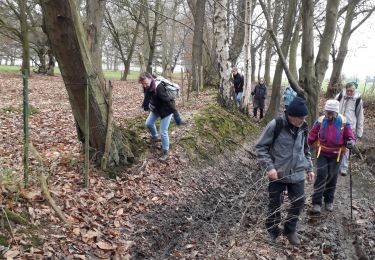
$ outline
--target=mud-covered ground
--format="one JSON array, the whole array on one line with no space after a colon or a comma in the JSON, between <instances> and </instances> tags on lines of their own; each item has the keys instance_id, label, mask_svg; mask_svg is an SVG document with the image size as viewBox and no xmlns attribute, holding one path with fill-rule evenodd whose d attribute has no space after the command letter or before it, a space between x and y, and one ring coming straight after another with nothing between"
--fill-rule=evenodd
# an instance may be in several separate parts
<instances>
[{"instance_id":1,"label":"mud-covered ground","mask_svg":"<svg viewBox=\"0 0 375 260\"><path fill-rule=\"evenodd\" d=\"M253 155L253 141L240 148L235 152L218 158L214 161L202 167L178 174L170 180L179 184L179 198L171 197L167 203L159 207L155 207L147 213L133 216L136 228L123 230L123 237L137 242L132 252L133 259L375 259L375 220L374 185L359 172L360 168L353 169L353 220L350 219L350 207L349 176L339 177L333 213L323 211L320 217L311 216L307 211L311 206L312 185L306 185L306 208L299 221L299 232L304 243L299 247L290 246L285 237L279 237L274 245L270 242L264 229L264 220L267 213L267 182ZM353 157L353 162L359 162L359 158Z\"/></svg>"}]
</instances>

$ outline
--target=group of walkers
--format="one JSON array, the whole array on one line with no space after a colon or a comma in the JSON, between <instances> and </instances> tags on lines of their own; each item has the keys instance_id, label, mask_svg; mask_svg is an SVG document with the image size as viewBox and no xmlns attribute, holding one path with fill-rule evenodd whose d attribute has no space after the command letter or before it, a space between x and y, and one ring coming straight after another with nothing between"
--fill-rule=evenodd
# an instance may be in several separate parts
<instances>
[{"instance_id":1,"label":"group of walkers","mask_svg":"<svg viewBox=\"0 0 375 260\"><path fill-rule=\"evenodd\" d=\"M308 115L308 108L304 99L296 96L296 92L289 86L284 90L284 101L285 109L284 114L268 123L255 146L257 158L264 168L269 179L268 191L269 195L269 210L265 224L272 242L283 232L291 244L297 245L302 244L296 230L298 219L305 203L305 179L309 183L314 183L311 214L321 214L323 200L327 211L333 211L334 198L337 180L339 173L345 176L348 171L349 151L362 136L364 119L363 112L363 102L354 83L350 81L345 87L335 98L326 101L324 109L324 115L320 116L309 131L305 120ZM176 124L183 124L180 115L176 110L175 101L168 96L166 84L158 84L151 74L145 72L138 78L144 89L144 97L142 108L149 113L145 123L151 134L150 143L161 141L162 150L159 159L164 160L168 157L169 141L168 130L171 119L174 117ZM258 108L262 119L267 91L264 80L260 79L253 91L254 117L256 117ZM240 103L243 96L243 78L235 67L232 71L233 75L233 81L237 102ZM282 231L279 226L281 222L281 205L284 199L284 191L286 191L291 204ZM316 178L314 173L310 150L310 146L315 146L317 151ZM158 133L155 123L159 117L161 121Z\"/></svg>"},{"instance_id":2,"label":"group of walkers","mask_svg":"<svg viewBox=\"0 0 375 260\"><path fill-rule=\"evenodd\" d=\"M322 202L324 201L325 208L329 213L334 210L334 198L338 174L346 175L348 170L348 163L350 151L358 140L362 137L364 116L363 115L363 102L353 82L349 82L336 98L325 101L324 114L317 119L309 131L305 120L308 114L308 108L304 99L297 97L292 89L287 99L284 98L286 110L282 116L269 122L259 139L256 145L257 158L264 168L269 179L269 209L265 224L270 236L271 241L275 241L281 232L279 225L281 221L281 207L284 191L286 191L291 204L284 225L283 232L291 244L300 246L301 242L296 230L299 216L304 207L305 201L304 187L306 178L308 183L312 183L315 176L311 159L310 146L314 146L317 152L316 173L312 198L312 207L310 211L314 215L322 212Z\"/></svg>"},{"instance_id":3,"label":"group of walkers","mask_svg":"<svg viewBox=\"0 0 375 260\"><path fill-rule=\"evenodd\" d=\"M265 82L263 78L260 78L257 84L254 88L251 94L253 98L253 115L256 119L257 117L257 112L259 108L260 113L259 118L262 119L264 115L265 102L267 95L267 88ZM234 88L235 98L238 106L240 104L243 97L244 76L239 73L237 68L236 67L232 69L232 80Z\"/></svg>"}]
</instances>

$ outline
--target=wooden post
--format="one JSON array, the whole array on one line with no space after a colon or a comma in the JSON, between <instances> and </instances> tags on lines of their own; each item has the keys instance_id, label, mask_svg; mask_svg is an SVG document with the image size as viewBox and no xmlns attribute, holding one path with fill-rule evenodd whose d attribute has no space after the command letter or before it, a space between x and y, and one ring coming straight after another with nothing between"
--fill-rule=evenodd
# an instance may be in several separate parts
<instances>
[{"instance_id":1,"label":"wooden post","mask_svg":"<svg viewBox=\"0 0 375 260\"><path fill-rule=\"evenodd\" d=\"M201 64L200 71L200 82L199 80L201 90L203 90L204 85L203 74L203 67Z\"/></svg>"},{"instance_id":2,"label":"wooden post","mask_svg":"<svg viewBox=\"0 0 375 260\"><path fill-rule=\"evenodd\" d=\"M105 148L103 156L101 162L101 166L102 170L105 170L107 165L110 147L111 147L112 135L112 128L113 115L112 102L112 94L113 86L111 82L112 81L109 81L108 100L108 110L107 127L105 144Z\"/></svg>"},{"instance_id":3,"label":"wooden post","mask_svg":"<svg viewBox=\"0 0 375 260\"><path fill-rule=\"evenodd\" d=\"M195 66L196 83L196 89L197 93L196 91L196 96L199 97L199 84L200 80L199 75L199 70L198 66Z\"/></svg>"},{"instance_id":4,"label":"wooden post","mask_svg":"<svg viewBox=\"0 0 375 260\"><path fill-rule=\"evenodd\" d=\"M181 90L182 104L183 108L185 104L183 103L185 103L184 100L184 74L182 66L181 69Z\"/></svg>"},{"instance_id":5,"label":"wooden post","mask_svg":"<svg viewBox=\"0 0 375 260\"><path fill-rule=\"evenodd\" d=\"M84 125L85 131L85 149L84 172L84 177L85 187L88 187L89 185L89 129L90 131L89 126L89 79L87 78L85 93L85 127Z\"/></svg>"},{"instance_id":6,"label":"wooden post","mask_svg":"<svg viewBox=\"0 0 375 260\"><path fill-rule=\"evenodd\" d=\"M28 167L29 143L29 129L28 125L29 119L29 110L28 89L28 70L24 69L22 74L23 78L23 121L24 143L24 152L23 156L24 178L24 183L25 189L28 185L29 177Z\"/></svg>"},{"instance_id":7,"label":"wooden post","mask_svg":"<svg viewBox=\"0 0 375 260\"><path fill-rule=\"evenodd\" d=\"M191 89L191 73L189 72L187 72L188 89L187 92L187 103L189 100Z\"/></svg>"}]
</instances>

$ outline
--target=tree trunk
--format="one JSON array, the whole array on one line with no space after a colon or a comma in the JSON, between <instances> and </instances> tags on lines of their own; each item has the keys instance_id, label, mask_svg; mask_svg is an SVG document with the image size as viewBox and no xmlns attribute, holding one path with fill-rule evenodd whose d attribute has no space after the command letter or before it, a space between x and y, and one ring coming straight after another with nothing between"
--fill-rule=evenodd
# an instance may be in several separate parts
<instances>
[{"instance_id":1,"label":"tree trunk","mask_svg":"<svg viewBox=\"0 0 375 260\"><path fill-rule=\"evenodd\" d=\"M155 55L156 45L156 39L159 22L158 20L159 18L160 0L156 0L155 3L155 11L156 9L154 20L154 24L152 30L152 35L150 35L150 33L148 29L147 30L149 46L150 47L148 55L147 66L146 71L152 74L152 68L153 60ZM147 23L148 25L148 20Z\"/></svg>"},{"instance_id":2,"label":"tree trunk","mask_svg":"<svg viewBox=\"0 0 375 260\"><path fill-rule=\"evenodd\" d=\"M21 30L21 34L22 52L22 70L27 70L28 75L30 75L30 50L29 45L28 28L26 10L26 0L18 0L19 10L19 17Z\"/></svg>"},{"instance_id":3,"label":"tree trunk","mask_svg":"<svg viewBox=\"0 0 375 260\"><path fill-rule=\"evenodd\" d=\"M227 19L227 11L224 9L227 5L227 0L217 0L214 4L214 36L216 43L217 56L219 69L220 81L218 92L219 92L218 100L221 105L227 108L231 109L235 107L235 101L231 95L231 88L232 88L230 80L231 69L231 65L229 59L229 55Z\"/></svg>"},{"instance_id":4,"label":"tree trunk","mask_svg":"<svg viewBox=\"0 0 375 260\"><path fill-rule=\"evenodd\" d=\"M230 48L229 53L231 64L235 65L244 45L245 29L245 25L241 22L236 20L236 23L234 27L234 31ZM245 19L245 12L246 0L237 0L237 15L243 22Z\"/></svg>"},{"instance_id":5,"label":"tree trunk","mask_svg":"<svg viewBox=\"0 0 375 260\"><path fill-rule=\"evenodd\" d=\"M104 16L106 0L90 0L86 2L86 10L87 18L86 23L87 33L88 45L91 51L92 57L92 62L97 73L98 73L100 80L104 82L104 77L102 69L102 27Z\"/></svg>"},{"instance_id":6,"label":"tree trunk","mask_svg":"<svg viewBox=\"0 0 375 260\"><path fill-rule=\"evenodd\" d=\"M244 45L245 51L245 60L244 77L243 108L247 114L250 114L251 112L249 108L251 100L251 94L252 90L251 79L251 25L250 27L251 21L252 5L251 0L246 0L245 5L245 41Z\"/></svg>"},{"instance_id":7,"label":"tree trunk","mask_svg":"<svg viewBox=\"0 0 375 260\"><path fill-rule=\"evenodd\" d=\"M134 53L137 40L139 32L139 28L141 23L142 10L140 10L139 16L137 21L135 30L134 31L133 37L130 48L129 47L127 58L125 63L124 64L125 70L124 68L124 73L121 79L122 80L127 80L127 77L130 71L130 64Z\"/></svg>"},{"instance_id":8,"label":"tree trunk","mask_svg":"<svg viewBox=\"0 0 375 260\"><path fill-rule=\"evenodd\" d=\"M272 55L272 50L273 46L271 37L269 34L266 40L266 45L265 66L264 79L269 85L271 81L270 74L271 63ZM281 1L275 1L275 7L272 24L272 28L273 32L277 35L277 30L281 13ZM269 11L271 8L271 1L269 0L267 2L267 7Z\"/></svg>"},{"instance_id":9,"label":"tree trunk","mask_svg":"<svg viewBox=\"0 0 375 260\"><path fill-rule=\"evenodd\" d=\"M194 21L194 32L193 36L192 57L192 89L196 91L199 84L199 74L195 73L198 71L196 68L200 68L202 66L203 48L203 37L204 29L205 15L206 0L200 0L196 2L195 6Z\"/></svg>"},{"instance_id":10,"label":"tree trunk","mask_svg":"<svg viewBox=\"0 0 375 260\"><path fill-rule=\"evenodd\" d=\"M256 75L255 76L256 66L256 50L253 45L252 43L251 46L252 44L250 52L251 58L250 57L251 61L251 82L255 82L257 81L255 77Z\"/></svg>"},{"instance_id":11,"label":"tree trunk","mask_svg":"<svg viewBox=\"0 0 375 260\"><path fill-rule=\"evenodd\" d=\"M275 117L277 117L279 113L280 99L281 95L280 91L283 71L282 63L280 57L277 63L273 80L272 85L271 101L269 107L265 116L266 120L268 121ZM286 15L284 16L283 29L283 40L281 46L281 50L284 57L287 57L293 30L293 26L295 19L297 8L297 0L288 0L288 9Z\"/></svg>"},{"instance_id":12,"label":"tree trunk","mask_svg":"<svg viewBox=\"0 0 375 260\"><path fill-rule=\"evenodd\" d=\"M298 76L297 63L297 55L298 47L300 40L300 34L302 23L302 12L300 11L296 25L294 29L294 31L290 45L289 62L289 68L291 72L295 79L298 79L299 75Z\"/></svg>"},{"instance_id":13,"label":"tree trunk","mask_svg":"<svg viewBox=\"0 0 375 260\"><path fill-rule=\"evenodd\" d=\"M89 107L90 115L90 131L89 133L90 145L98 156L99 162L105 147L105 135L106 131L108 110L104 86L99 79L92 62L90 50L86 38L86 34L84 30L75 0L57 1L42 0L41 4L46 24L46 30L50 45L58 61L63 79L67 90L74 117L80 130L84 133L84 98L86 82L89 81L89 93L90 103ZM112 142L109 154L108 163L108 167L111 167L126 164L129 158L133 157L126 140L119 128L113 127Z\"/></svg>"},{"instance_id":14,"label":"tree trunk","mask_svg":"<svg viewBox=\"0 0 375 260\"><path fill-rule=\"evenodd\" d=\"M332 0L327 2L325 27L320 44L320 45L318 54L314 65L313 24L313 20L314 0L302 1L303 22L302 55L302 65L301 70L300 84L306 92L306 98L310 114L309 121L311 124L318 116L319 95L321 88L321 84L328 66L329 54L331 44L332 44L336 28L337 21L339 0Z\"/></svg>"},{"instance_id":15,"label":"tree trunk","mask_svg":"<svg viewBox=\"0 0 375 260\"><path fill-rule=\"evenodd\" d=\"M47 75L52 76L54 76L55 60L51 50L48 50L48 62Z\"/></svg>"},{"instance_id":16,"label":"tree trunk","mask_svg":"<svg viewBox=\"0 0 375 260\"><path fill-rule=\"evenodd\" d=\"M352 23L354 19L355 15L355 8L359 1L351 1L348 5L346 17L339 48L337 56L334 63L333 62L333 67L330 79L327 90L326 97L329 98L333 97L340 90L336 87L339 86L341 82L341 75L342 69L348 50L348 44L351 36L353 32L352 27ZM358 23L354 30L364 22L367 18L366 16L362 21ZM369 15L374 11L370 11Z\"/></svg>"},{"instance_id":17,"label":"tree trunk","mask_svg":"<svg viewBox=\"0 0 375 260\"><path fill-rule=\"evenodd\" d=\"M35 50L38 56L39 62L38 69L38 73L42 73L43 74L47 72L46 62L45 55L46 54L45 47L44 45L39 45L36 50Z\"/></svg>"}]
</instances>

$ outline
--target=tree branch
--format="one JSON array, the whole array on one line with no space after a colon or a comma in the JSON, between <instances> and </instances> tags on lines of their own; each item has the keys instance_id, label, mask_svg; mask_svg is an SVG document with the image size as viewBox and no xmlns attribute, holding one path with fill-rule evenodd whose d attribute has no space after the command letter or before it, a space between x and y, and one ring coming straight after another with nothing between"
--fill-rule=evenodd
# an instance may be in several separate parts
<instances>
[{"instance_id":1,"label":"tree branch","mask_svg":"<svg viewBox=\"0 0 375 260\"><path fill-rule=\"evenodd\" d=\"M299 85L297 81L292 74L289 69L282 51L277 39L277 38L274 32L271 28L271 22L270 17L268 13L267 8L263 1L264 0L259 0L259 2L262 8L265 17L267 21L267 25L268 29L267 30L273 40L274 43L281 63L285 72L289 82L292 88L297 92L299 96L304 97L306 93L305 92Z\"/></svg>"}]
</instances>

